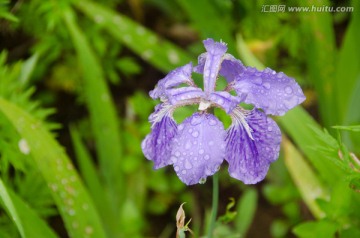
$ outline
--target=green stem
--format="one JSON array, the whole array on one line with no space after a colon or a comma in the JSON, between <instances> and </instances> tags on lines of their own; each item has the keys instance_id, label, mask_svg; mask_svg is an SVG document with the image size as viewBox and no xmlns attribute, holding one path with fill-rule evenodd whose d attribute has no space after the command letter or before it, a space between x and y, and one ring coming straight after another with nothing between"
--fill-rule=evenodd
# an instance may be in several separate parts
<instances>
[{"instance_id":1,"label":"green stem","mask_svg":"<svg viewBox=\"0 0 360 238\"><path fill-rule=\"evenodd\" d=\"M208 228L208 238L210 238L212 237L213 229L214 231L217 215L218 206L219 194L219 184L218 173L217 173L213 175L213 185L212 204L212 210L210 224Z\"/></svg>"}]
</instances>

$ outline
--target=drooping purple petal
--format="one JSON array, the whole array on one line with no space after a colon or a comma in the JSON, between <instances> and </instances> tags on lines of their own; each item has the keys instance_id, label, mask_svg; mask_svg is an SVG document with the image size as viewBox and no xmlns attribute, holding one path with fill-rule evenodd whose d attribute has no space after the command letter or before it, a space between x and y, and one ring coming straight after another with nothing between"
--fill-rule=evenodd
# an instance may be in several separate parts
<instances>
[{"instance_id":1,"label":"drooping purple petal","mask_svg":"<svg viewBox=\"0 0 360 238\"><path fill-rule=\"evenodd\" d=\"M224 159L225 153L225 138L226 134L223 125L214 115L205 113L195 113L184 121L178 128L178 134L173 140L171 158L173 163L174 169L178 176L185 184L190 185L198 183L203 180L208 176L213 175L219 168Z\"/></svg>"},{"instance_id":2,"label":"drooping purple petal","mask_svg":"<svg viewBox=\"0 0 360 238\"><path fill-rule=\"evenodd\" d=\"M227 47L224 43L220 42L216 42L212 39L208 39L203 41L205 47L207 51L206 60L204 67L203 73L204 85L204 90L206 94L209 94L215 90L215 86L218 75L222 61L224 55L227 49Z\"/></svg>"},{"instance_id":3,"label":"drooping purple petal","mask_svg":"<svg viewBox=\"0 0 360 238\"><path fill-rule=\"evenodd\" d=\"M245 103L252 104L257 108L263 109L266 114L279 115L283 115L287 111L291 109L305 100L305 97L300 87L293 78L288 77L282 72L278 73L268 68L263 71L259 71L254 68L248 67L244 72L239 75L233 83L234 83L233 87L239 96L245 98Z\"/></svg>"},{"instance_id":4,"label":"drooping purple petal","mask_svg":"<svg viewBox=\"0 0 360 238\"><path fill-rule=\"evenodd\" d=\"M225 110L226 113L230 113L240 102L240 98L236 96L234 96L229 93L225 91L216 91L210 94L210 101L216 104Z\"/></svg>"},{"instance_id":5,"label":"drooping purple petal","mask_svg":"<svg viewBox=\"0 0 360 238\"><path fill-rule=\"evenodd\" d=\"M226 144L226 156L225 158L229 164L229 175L242 181L246 184L254 184L264 179L266 175L271 162L275 161L279 155L281 136L280 130L276 123L262 112L256 109L253 110L246 115L243 110L236 108L232 116L233 120L233 124L227 129Z\"/></svg>"},{"instance_id":6,"label":"drooping purple petal","mask_svg":"<svg viewBox=\"0 0 360 238\"><path fill-rule=\"evenodd\" d=\"M178 88L168 89L166 93L170 103L173 105L175 105L180 101L196 99L199 99L196 101L200 101L200 99L204 94L201 88L195 87L187 86L189 87L184 87Z\"/></svg>"},{"instance_id":7,"label":"drooping purple petal","mask_svg":"<svg viewBox=\"0 0 360 238\"><path fill-rule=\"evenodd\" d=\"M225 54L224 58L222 62L221 68L219 74L223 76L227 81L229 83L231 82L243 72L245 71L245 67L240 60L236 59L236 58L229 54Z\"/></svg>"},{"instance_id":8,"label":"drooping purple petal","mask_svg":"<svg viewBox=\"0 0 360 238\"><path fill-rule=\"evenodd\" d=\"M171 144L172 140L177 133L177 124L168 112L169 112L169 105L160 104L162 105L156 107L154 113L150 115L149 119L151 120L152 124L152 129L150 133L146 136L141 145L143 153L148 160L152 160L154 163L154 169L157 169L173 163L170 161L171 149Z\"/></svg>"},{"instance_id":9,"label":"drooping purple petal","mask_svg":"<svg viewBox=\"0 0 360 238\"><path fill-rule=\"evenodd\" d=\"M166 90L179 85L183 83L190 85L194 85L193 81L191 77L192 69L192 63L189 63L184 66L177 68L166 75L166 77L160 80L154 90L150 91L150 96L154 99L160 98L162 97L166 97Z\"/></svg>"}]
</instances>

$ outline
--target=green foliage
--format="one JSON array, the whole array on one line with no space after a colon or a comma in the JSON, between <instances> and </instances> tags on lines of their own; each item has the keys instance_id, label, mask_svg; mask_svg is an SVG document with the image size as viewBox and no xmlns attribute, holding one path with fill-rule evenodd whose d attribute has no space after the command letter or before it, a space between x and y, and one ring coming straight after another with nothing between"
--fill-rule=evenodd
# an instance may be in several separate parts
<instances>
[{"instance_id":1,"label":"green foliage","mask_svg":"<svg viewBox=\"0 0 360 238\"><path fill-rule=\"evenodd\" d=\"M176 234L175 207L186 201L192 221L189 225L198 237L209 219L209 192L207 184L190 188L184 186L170 169L153 170L151 162L146 161L140 147L141 141L151 129L147 119L157 102L150 100L147 93L164 74L176 67L191 62L196 65L196 55L204 51L200 40L209 37L227 42L230 53L242 59L244 64L262 69L268 66L294 77L304 88L307 98L304 107L297 107L282 117L276 119L285 135L279 161L271 166L268 179L257 187L244 187L240 182L220 176L221 201L218 207L224 211L217 221L214 233L218 237L245 237L247 233L253 235L265 209L264 200L279 212L270 215L272 224L266 223L266 232L275 237L286 237L291 232L299 237L359 237L360 186L359 135L360 113L358 103L360 99L359 34L359 1L346 2L355 9L352 13L306 12L261 12L262 6L285 4L279 0L244 1L198 0L161 1L157 0L135 1L108 1L73 0L50 1L33 0L17 2L2 0L0 4L1 45L0 60L0 237L59 237L65 235L72 237L168 237ZM337 6L343 4L330 1L293 1L285 6ZM197 109L190 106L175 112L175 118L179 123ZM230 123L229 115L215 109L215 113L227 127ZM301 204L305 204L313 219L308 217ZM63 221L54 225L49 219ZM228 197L237 197L241 198L229 202ZM199 82L199 75L193 74L194 80ZM216 86L222 89L224 80Z\"/></svg>"}]
</instances>

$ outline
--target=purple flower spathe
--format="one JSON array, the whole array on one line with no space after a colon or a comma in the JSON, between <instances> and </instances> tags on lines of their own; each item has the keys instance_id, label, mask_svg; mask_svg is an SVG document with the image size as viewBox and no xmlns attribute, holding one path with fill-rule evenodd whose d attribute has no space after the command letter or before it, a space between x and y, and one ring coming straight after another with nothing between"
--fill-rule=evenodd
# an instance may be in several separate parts
<instances>
[{"instance_id":1,"label":"purple flower spathe","mask_svg":"<svg viewBox=\"0 0 360 238\"><path fill-rule=\"evenodd\" d=\"M226 44L208 39L204 41L206 52L200 55L197 66L193 67L191 63L171 71L166 77L159 81L158 85L149 93L152 98L161 100L162 104L156 107L154 112L149 118L152 124L152 132L143 140L142 149L147 159L154 161L154 169L173 164L174 169L181 181L188 185L204 182L207 176L211 176L217 171L224 160L229 163L229 175L248 184L254 184L264 179L271 163L277 159L279 154L281 138L280 129L272 119L265 114L281 115L302 102L305 98L299 85L291 78L282 73L277 73L270 69L259 71L254 68L246 67L238 60L231 55L226 53L227 49ZM199 111L186 119L178 126L172 115L176 108L192 104L199 104ZM208 110L213 107L218 107L225 111L232 119L232 123L226 131L222 122ZM203 74L204 90L197 86L192 79L192 72ZM219 75L223 76L229 85L222 91L216 91L215 87ZM242 102L254 105L254 110L245 110L238 104ZM231 90L236 91L236 95L229 94Z\"/></svg>"}]
</instances>

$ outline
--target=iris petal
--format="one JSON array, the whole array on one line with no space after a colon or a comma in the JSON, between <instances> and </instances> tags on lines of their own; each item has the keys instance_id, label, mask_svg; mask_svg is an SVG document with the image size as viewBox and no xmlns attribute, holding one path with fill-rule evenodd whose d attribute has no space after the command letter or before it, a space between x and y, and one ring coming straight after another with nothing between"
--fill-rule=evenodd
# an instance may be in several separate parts
<instances>
[{"instance_id":1,"label":"iris petal","mask_svg":"<svg viewBox=\"0 0 360 238\"><path fill-rule=\"evenodd\" d=\"M233 124L227 129L226 144L226 156L225 158L229 164L229 175L242 181L246 184L254 184L264 179L265 177L271 162L275 161L278 157L280 148L281 136L280 130L276 123L262 112L256 109L252 110L249 114L245 114L236 107L237 113L241 113L243 114L234 115ZM238 115L243 116L244 117L240 119Z\"/></svg>"},{"instance_id":2,"label":"iris petal","mask_svg":"<svg viewBox=\"0 0 360 238\"><path fill-rule=\"evenodd\" d=\"M254 68L248 67L245 71L240 74L233 83L233 87L237 93L239 97L245 98L245 103L254 104L256 108L262 108L266 114L278 115L282 115L305 100L305 97L300 87L293 78L288 77L282 72L278 73L268 68L263 71L259 71Z\"/></svg>"},{"instance_id":3,"label":"iris petal","mask_svg":"<svg viewBox=\"0 0 360 238\"><path fill-rule=\"evenodd\" d=\"M150 120L151 120L153 124L151 133L146 136L141 145L143 153L148 160L152 160L154 163L154 169L161 168L172 163L170 159L171 149L171 142L174 137L177 133L177 125L173 118L169 115L168 111L170 110L169 106L161 104L155 108L155 112L150 116Z\"/></svg>"},{"instance_id":4,"label":"iris petal","mask_svg":"<svg viewBox=\"0 0 360 238\"><path fill-rule=\"evenodd\" d=\"M174 166L174 169L178 176L185 184L190 185L198 183L207 177L214 174L219 168L224 159L225 151L225 135L226 135L223 124L212 114L202 113L195 113L184 121L178 128L178 133L173 140L173 149L171 155L171 160Z\"/></svg>"},{"instance_id":5,"label":"iris petal","mask_svg":"<svg viewBox=\"0 0 360 238\"><path fill-rule=\"evenodd\" d=\"M204 92L208 94L209 94L215 90L215 85L218 75L223 57L227 49L227 47L224 43L220 42L216 42L212 39L208 39L203 41L205 47L207 51L206 59L203 72L204 84Z\"/></svg>"},{"instance_id":6,"label":"iris petal","mask_svg":"<svg viewBox=\"0 0 360 238\"><path fill-rule=\"evenodd\" d=\"M169 89L177 86L183 83L185 83L189 85L194 85L194 83L191 77L192 69L192 63L190 63L186 65L175 69L168 74L167 73L166 77L160 80L154 90L150 91L150 96L154 99L155 99L168 96L167 95L167 89Z\"/></svg>"}]
</instances>

